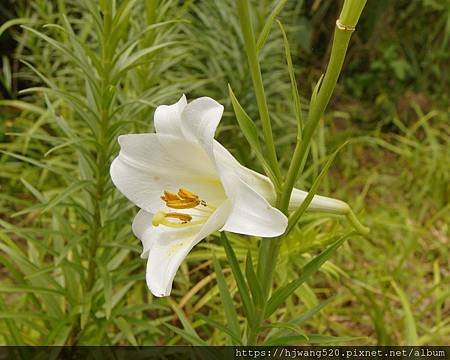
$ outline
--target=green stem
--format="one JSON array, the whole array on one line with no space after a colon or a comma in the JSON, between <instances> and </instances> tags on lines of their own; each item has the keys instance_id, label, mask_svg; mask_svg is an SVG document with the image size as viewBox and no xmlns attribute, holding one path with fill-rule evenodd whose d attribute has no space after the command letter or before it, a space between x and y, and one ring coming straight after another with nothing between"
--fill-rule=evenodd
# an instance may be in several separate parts
<instances>
[{"instance_id":1,"label":"green stem","mask_svg":"<svg viewBox=\"0 0 450 360\"><path fill-rule=\"evenodd\" d=\"M345 29L336 25L332 48L328 66L315 101L312 101L307 123L304 129L302 141L297 143L294 152L283 189L282 196L280 202L280 208L283 212L287 211L292 191L296 181L304 166L309 150L311 139L319 121L322 116L331 97L335 87L341 71L352 32L351 30ZM344 27L353 28L356 24L367 0L347 0L344 4L339 21Z\"/></svg>"},{"instance_id":2,"label":"green stem","mask_svg":"<svg viewBox=\"0 0 450 360\"><path fill-rule=\"evenodd\" d=\"M88 256L88 275L86 283L87 290L91 290L95 283L96 271L96 264L95 259L98 247L102 241L102 217L101 213L108 175L108 142L107 135L110 119L110 115L109 111L112 97L110 92L111 52L109 44L109 39L111 32L112 15L110 11L109 7L105 7L108 12L103 13L104 20L103 27L103 33L101 53L101 58L102 70L100 74L100 95L101 99L100 106L100 126L97 141L98 147L96 161L97 169L95 185L94 211L92 224Z\"/></svg>"},{"instance_id":3,"label":"green stem","mask_svg":"<svg viewBox=\"0 0 450 360\"><path fill-rule=\"evenodd\" d=\"M87 296L92 296L92 292L97 278L97 266L96 261L97 251L102 242L103 234L102 207L104 209L104 198L107 191L109 149L107 136L110 122L110 107L112 96L110 89L111 83L110 79L112 52L110 44L110 39L112 19L111 2L103 2L102 7L103 19L103 30L101 36L101 44L100 55L101 69L98 80L100 85L99 92L100 101L98 106L98 110L100 115L99 131L93 134L97 143L96 152L96 171L93 176L94 188L95 189L92 195L93 213L92 220L90 224L87 251L88 268L85 283L86 292ZM70 337L70 344L76 345L79 340L83 336L83 332L80 328L80 315L77 315Z\"/></svg>"},{"instance_id":4,"label":"green stem","mask_svg":"<svg viewBox=\"0 0 450 360\"><path fill-rule=\"evenodd\" d=\"M237 0L238 12L246 51L255 93L262 125L264 138L267 148L268 161L279 183L281 183L281 174L277 158L272 132L269 113L264 89L260 67L258 59L250 12L249 4L248 0ZM278 194L280 189L276 189Z\"/></svg>"},{"instance_id":5,"label":"green stem","mask_svg":"<svg viewBox=\"0 0 450 360\"><path fill-rule=\"evenodd\" d=\"M297 142L282 193L277 196L277 204L282 212L287 213L292 190L300 172L304 165L313 133L330 99L340 74L350 39L352 31L336 26L329 63L319 91L315 100L311 105L307 123L304 129L302 140ZM264 320L265 310L272 286L277 261L283 237L278 237L274 239L262 239L260 245L257 271L263 290L263 308L258 312L256 326L249 329L248 344L256 344L260 325ZM365 5L366 0L346 0L340 17L339 24L351 28L355 26ZM359 223L351 209L347 216L351 223L363 233L367 233L367 229ZM248 18L248 2L239 0L240 12L244 11ZM255 92L258 88L262 89L262 82L255 50L254 60L258 66L258 73L261 84L254 84ZM244 31L244 26L241 15L241 25ZM250 53L247 46L247 51L250 63Z\"/></svg>"}]
</instances>

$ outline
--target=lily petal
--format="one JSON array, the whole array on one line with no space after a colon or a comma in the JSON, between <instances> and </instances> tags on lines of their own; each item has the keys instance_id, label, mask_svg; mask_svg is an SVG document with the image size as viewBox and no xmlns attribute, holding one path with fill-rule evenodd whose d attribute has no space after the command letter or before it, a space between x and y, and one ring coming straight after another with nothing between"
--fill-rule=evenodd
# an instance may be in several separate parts
<instances>
[{"instance_id":1,"label":"lily petal","mask_svg":"<svg viewBox=\"0 0 450 360\"><path fill-rule=\"evenodd\" d=\"M208 97L201 97L190 102L184 109L182 116L182 129L184 134L187 139L192 139L198 142L211 157L212 159L214 134L222 116L224 108L223 106L214 100Z\"/></svg>"},{"instance_id":2,"label":"lily petal","mask_svg":"<svg viewBox=\"0 0 450 360\"><path fill-rule=\"evenodd\" d=\"M132 229L135 236L141 240L143 247L141 258L147 258L153 244L155 238L161 235L157 234L163 229L160 227L153 227L152 222L153 214L141 209L136 215L133 221L132 225Z\"/></svg>"},{"instance_id":3,"label":"lily petal","mask_svg":"<svg viewBox=\"0 0 450 360\"><path fill-rule=\"evenodd\" d=\"M216 141L214 141L214 153L216 158L216 162L227 168L237 174L243 182L244 182L266 199L271 205L275 204L276 198L275 192L272 184L269 178L252 170L245 167L238 162L229 151ZM308 210L327 213L339 214L343 215L349 213L349 205L343 201L336 199L319 195L314 195L312 202L308 205ZM294 188L292 192L289 207L289 211L293 211L299 207L303 202L308 194L308 192Z\"/></svg>"},{"instance_id":4,"label":"lily petal","mask_svg":"<svg viewBox=\"0 0 450 360\"><path fill-rule=\"evenodd\" d=\"M146 279L148 287L154 295L160 297L169 295L171 291L174 278L181 263L196 244L210 234L220 229L223 225L228 216L231 207L228 199L214 212L203 226L193 226L179 229L165 228L160 226L161 230L157 233L155 232L154 238L148 239L152 244L148 253L148 258L146 275ZM153 226L151 231L156 230ZM147 233L152 237L151 232Z\"/></svg>"},{"instance_id":5,"label":"lily petal","mask_svg":"<svg viewBox=\"0 0 450 360\"><path fill-rule=\"evenodd\" d=\"M181 137L183 136L181 128L181 115L183 111L187 104L187 101L184 93L177 103L170 105L161 105L156 108L154 115L154 128L158 134L164 134L176 136Z\"/></svg>"},{"instance_id":6,"label":"lily petal","mask_svg":"<svg viewBox=\"0 0 450 360\"><path fill-rule=\"evenodd\" d=\"M319 195L314 195L313 199L309 205L308 208L309 211L315 211L319 212L330 213L338 215L344 215L349 213L350 209L348 204L341 200L323 196ZM297 189L293 189L289 205L289 211L292 211L298 208L303 202L308 194L308 192Z\"/></svg>"},{"instance_id":7,"label":"lily petal","mask_svg":"<svg viewBox=\"0 0 450 360\"><path fill-rule=\"evenodd\" d=\"M162 189L175 192L182 186L202 195L203 200L217 203L217 194L223 194L223 190L213 165L207 156L199 146L182 138L177 138L172 136L155 134L132 134L120 136L119 141L121 148L119 155L113 162L110 169L111 178L116 187L131 201L148 212L154 213L160 210L163 203L161 199Z\"/></svg>"},{"instance_id":8,"label":"lily petal","mask_svg":"<svg viewBox=\"0 0 450 360\"><path fill-rule=\"evenodd\" d=\"M274 237L283 234L288 224L288 219L283 213L269 204L266 199L255 191L238 177L231 173L229 173L225 176L228 182L224 183L225 190L233 205L231 212L225 224L221 230L243 234L264 237Z\"/></svg>"}]
</instances>

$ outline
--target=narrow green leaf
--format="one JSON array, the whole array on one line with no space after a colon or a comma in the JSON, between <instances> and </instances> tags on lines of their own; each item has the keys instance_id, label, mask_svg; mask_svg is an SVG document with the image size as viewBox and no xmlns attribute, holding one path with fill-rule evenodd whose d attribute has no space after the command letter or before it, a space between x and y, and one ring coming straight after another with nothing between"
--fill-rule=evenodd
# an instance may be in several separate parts
<instances>
[{"instance_id":1,"label":"narrow green leaf","mask_svg":"<svg viewBox=\"0 0 450 360\"><path fill-rule=\"evenodd\" d=\"M342 148L348 144L348 140L340 146L330 155L320 173L318 177L314 181L305 199L300 206L290 217L288 226L285 235L288 235L291 230L292 230L308 207L317 191L319 186L323 179L326 175L334 160L336 156Z\"/></svg>"},{"instance_id":2,"label":"narrow green leaf","mask_svg":"<svg viewBox=\"0 0 450 360\"><path fill-rule=\"evenodd\" d=\"M402 289L397 285L395 281L392 281L391 283L395 290L397 294L402 305L403 310L404 314L404 332L406 343L406 345L411 346L415 346L419 345L418 342L418 338L416 326L413 314L408 300L406 295Z\"/></svg>"},{"instance_id":3,"label":"narrow green leaf","mask_svg":"<svg viewBox=\"0 0 450 360\"><path fill-rule=\"evenodd\" d=\"M126 58L122 57L118 61L115 67L112 72L113 76L112 83L116 83L120 77L123 73L140 64L139 61L146 56L168 46L170 46L180 43L176 41L172 41L145 48L140 50L136 52L132 55Z\"/></svg>"},{"instance_id":4,"label":"narrow green leaf","mask_svg":"<svg viewBox=\"0 0 450 360\"><path fill-rule=\"evenodd\" d=\"M294 333L297 335L305 336L306 338L308 337L306 333L296 324L288 322L273 322L269 324L264 327L270 328L281 329L286 330ZM270 342L270 339L265 340L269 342Z\"/></svg>"},{"instance_id":5,"label":"narrow green leaf","mask_svg":"<svg viewBox=\"0 0 450 360\"><path fill-rule=\"evenodd\" d=\"M303 126L302 112L300 99L295 72L292 61L291 52L288 40L285 31L281 22L277 20L277 22L280 28L283 38L285 50L285 55L289 74L291 85L292 98L294 107L294 112L297 123L297 141L301 141L301 137Z\"/></svg>"},{"instance_id":6,"label":"narrow green leaf","mask_svg":"<svg viewBox=\"0 0 450 360\"><path fill-rule=\"evenodd\" d=\"M298 317L290 321L289 320L289 324L292 324L296 326L299 326L319 312L335 298L332 297L310 309L305 312ZM266 339L268 341L273 338L278 337L288 336L290 334L284 329L273 329L268 335Z\"/></svg>"},{"instance_id":7,"label":"narrow green leaf","mask_svg":"<svg viewBox=\"0 0 450 360\"><path fill-rule=\"evenodd\" d=\"M309 334L308 336L302 335L290 336L282 337L278 338L266 343L265 346L273 346L290 345L294 345L299 343L320 344L329 344L345 342L356 341L366 339L365 337L336 337L324 335L316 334Z\"/></svg>"},{"instance_id":8,"label":"narrow green leaf","mask_svg":"<svg viewBox=\"0 0 450 360\"><path fill-rule=\"evenodd\" d=\"M250 249L248 251L246 261L246 268L245 266L247 282L250 289L255 306L262 309L263 303L263 292L261 284L257 277L253 266L253 262Z\"/></svg>"},{"instance_id":9,"label":"narrow green leaf","mask_svg":"<svg viewBox=\"0 0 450 360\"><path fill-rule=\"evenodd\" d=\"M266 21L261 32L258 37L256 46L257 50L257 53L261 51L269 35L272 26L275 19L279 14L282 10L287 1L288 0L279 0L277 4L272 11Z\"/></svg>"},{"instance_id":10,"label":"narrow green leaf","mask_svg":"<svg viewBox=\"0 0 450 360\"><path fill-rule=\"evenodd\" d=\"M270 340L266 342L265 342L264 346L275 346L288 345L308 342L309 338L305 335L295 335L291 336L288 336L276 338Z\"/></svg>"},{"instance_id":11,"label":"narrow green leaf","mask_svg":"<svg viewBox=\"0 0 450 360\"><path fill-rule=\"evenodd\" d=\"M291 323L293 323L297 325L300 325L318 313L326 306L335 299L332 297L328 299L319 304L303 313L303 314L291 321Z\"/></svg>"},{"instance_id":12,"label":"narrow green leaf","mask_svg":"<svg viewBox=\"0 0 450 360\"><path fill-rule=\"evenodd\" d=\"M6 338L10 341L7 341L8 344L17 346L20 345L25 345L25 342L17 326L16 322L11 320L12 319L4 319L6 325L9 331L10 338ZM2 297L0 297L0 312L6 311L6 307Z\"/></svg>"},{"instance_id":13,"label":"narrow green leaf","mask_svg":"<svg viewBox=\"0 0 450 360\"><path fill-rule=\"evenodd\" d=\"M213 263L216 274L216 278L225 314L227 320L227 324L232 335L230 335L234 344L236 344L235 339L240 339L240 329L239 325L238 316L230 293L223 274L222 269L219 262L213 252Z\"/></svg>"},{"instance_id":14,"label":"narrow green leaf","mask_svg":"<svg viewBox=\"0 0 450 360\"><path fill-rule=\"evenodd\" d=\"M195 315L199 317L201 317L200 318L214 328L216 328L230 336L230 337L235 345L236 344L240 346L244 345L243 344L240 338L236 336L236 335L231 329L216 321L200 313L199 313Z\"/></svg>"},{"instance_id":15,"label":"narrow green leaf","mask_svg":"<svg viewBox=\"0 0 450 360\"><path fill-rule=\"evenodd\" d=\"M129 291L130 288L134 285L135 285L136 281L129 281L127 284L118 290L115 290L111 300L111 306L114 308L124 297Z\"/></svg>"},{"instance_id":16,"label":"narrow green leaf","mask_svg":"<svg viewBox=\"0 0 450 360\"><path fill-rule=\"evenodd\" d=\"M182 337L193 345L198 346L209 346L207 345L209 344L202 340L197 336L192 335L191 333L185 330L181 329L178 328L167 323L162 324L164 325L174 332Z\"/></svg>"},{"instance_id":17,"label":"narrow green leaf","mask_svg":"<svg viewBox=\"0 0 450 360\"><path fill-rule=\"evenodd\" d=\"M40 287L25 285L16 285L12 286L0 285L0 293L13 293L17 292L24 293L47 294L66 296L64 291L48 288Z\"/></svg>"},{"instance_id":18,"label":"narrow green leaf","mask_svg":"<svg viewBox=\"0 0 450 360\"><path fill-rule=\"evenodd\" d=\"M72 328L68 321L67 317L66 318L58 319L59 321L54 323L55 325L47 336L44 344L47 346L62 346L66 344L66 341L71 332Z\"/></svg>"},{"instance_id":19,"label":"narrow green leaf","mask_svg":"<svg viewBox=\"0 0 450 360\"><path fill-rule=\"evenodd\" d=\"M248 321L252 326L255 325L255 314L250 295L248 288L241 270L236 256L224 231L221 234L221 240L227 255L228 260L239 290L240 295L242 299L243 307L245 313Z\"/></svg>"},{"instance_id":20,"label":"narrow green leaf","mask_svg":"<svg viewBox=\"0 0 450 360\"><path fill-rule=\"evenodd\" d=\"M315 105L315 104L319 90L323 80L324 76L323 73L314 87L311 97L309 107L309 112L311 112L311 110ZM312 126L315 124L307 123Z\"/></svg>"},{"instance_id":21,"label":"narrow green leaf","mask_svg":"<svg viewBox=\"0 0 450 360\"><path fill-rule=\"evenodd\" d=\"M242 107L235 96L230 85L228 85L230 98L232 103L233 108L236 116L236 118L243 133L247 140L254 150L260 154L262 154L261 146L258 135L258 131L254 123Z\"/></svg>"},{"instance_id":22,"label":"narrow green leaf","mask_svg":"<svg viewBox=\"0 0 450 360\"><path fill-rule=\"evenodd\" d=\"M129 21L129 14L136 2L136 0L126 0L122 2L114 15L112 26L112 28L115 28L119 26L125 19L125 21Z\"/></svg>"},{"instance_id":23,"label":"narrow green leaf","mask_svg":"<svg viewBox=\"0 0 450 360\"><path fill-rule=\"evenodd\" d=\"M228 85L231 102L240 128L251 147L255 152L256 157L263 167L266 173L269 177L274 185L276 185L278 181L276 176L266 159L263 153L259 139L258 135L258 131L253 121L252 120L242 107L235 96L232 90L230 85Z\"/></svg>"},{"instance_id":24,"label":"narrow green leaf","mask_svg":"<svg viewBox=\"0 0 450 360\"><path fill-rule=\"evenodd\" d=\"M116 325L126 338L130 344L134 346L138 346L138 344L130 325L123 317L118 317L113 320Z\"/></svg>"},{"instance_id":25,"label":"narrow green leaf","mask_svg":"<svg viewBox=\"0 0 450 360\"><path fill-rule=\"evenodd\" d=\"M78 96L68 92L62 91L58 89L53 88L37 87L25 89L18 92L21 94L25 94L33 92L45 92L52 93L58 97L66 100L77 113L80 117L89 127L93 134L98 134L98 123L100 123L100 119L98 114L86 104L84 100Z\"/></svg>"},{"instance_id":26,"label":"narrow green leaf","mask_svg":"<svg viewBox=\"0 0 450 360\"><path fill-rule=\"evenodd\" d=\"M10 62L9 58L5 55L3 55L2 58L2 62L1 64L3 76L1 78L0 76L0 81L6 91L7 91L10 96L12 96L11 91L12 93L12 71Z\"/></svg>"},{"instance_id":27,"label":"narrow green leaf","mask_svg":"<svg viewBox=\"0 0 450 360\"><path fill-rule=\"evenodd\" d=\"M33 318L38 319L55 320L57 319L46 314L40 313L34 313L32 312L28 313L24 312L16 313L9 310L5 310L7 311L0 311L0 319L17 319L15 320L22 319L29 319Z\"/></svg>"},{"instance_id":28,"label":"narrow green leaf","mask_svg":"<svg viewBox=\"0 0 450 360\"><path fill-rule=\"evenodd\" d=\"M83 330L88 323L91 311L92 305L92 298L90 293L87 293L81 300L81 307L80 326Z\"/></svg>"},{"instance_id":29,"label":"narrow green leaf","mask_svg":"<svg viewBox=\"0 0 450 360\"><path fill-rule=\"evenodd\" d=\"M98 10L98 6L93 2L90 0L82 0L83 5L85 9L89 12L92 17L94 21L96 31L99 36L102 34L102 28L103 30L101 15Z\"/></svg>"},{"instance_id":30,"label":"narrow green leaf","mask_svg":"<svg viewBox=\"0 0 450 360\"><path fill-rule=\"evenodd\" d=\"M0 250L6 253L13 262L19 267L21 272L26 276L30 276L39 270L35 264L31 263L13 241L6 236L2 236L3 242L0 242ZM45 304L48 313L57 318L63 317L63 313L61 309L61 305L54 295L46 294L42 294L43 304ZM47 274L41 274L41 275L30 280L32 286L40 287L44 287L52 285L55 288L62 289L59 283L51 276Z\"/></svg>"},{"instance_id":31,"label":"narrow green leaf","mask_svg":"<svg viewBox=\"0 0 450 360\"><path fill-rule=\"evenodd\" d=\"M55 197L51 200L50 200L46 206L41 212L45 212L56 206L61 202L74 193L82 189L91 184L91 182L89 181L85 181L81 180L75 182L71 184L62 191Z\"/></svg>"},{"instance_id":32,"label":"narrow green leaf","mask_svg":"<svg viewBox=\"0 0 450 360\"><path fill-rule=\"evenodd\" d=\"M309 343L324 344L328 344L346 342L365 340L368 338L364 337L339 336L337 336L337 337L325 335L317 334L309 334L308 336L309 340L308 341Z\"/></svg>"},{"instance_id":33,"label":"narrow green leaf","mask_svg":"<svg viewBox=\"0 0 450 360\"><path fill-rule=\"evenodd\" d=\"M99 269L103 285L103 294L105 302L104 307L105 307L106 319L109 319L111 314L112 306L112 282L111 278L110 273L106 267L101 261L97 261L97 265Z\"/></svg>"},{"instance_id":34,"label":"narrow green leaf","mask_svg":"<svg viewBox=\"0 0 450 360\"><path fill-rule=\"evenodd\" d=\"M5 32L8 28L12 26L25 24L30 22L33 20L30 18L17 18L4 22L0 27L0 37L2 36L3 32Z\"/></svg>"},{"instance_id":35,"label":"narrow green leaf","mask_svg":"<svg viewBox=\"0 0 450 360\"><path fill-rule=\"evenodd\" d=\"M267 318L276 311L281 304L303 283L325 263L343 243L347 238L354 234L352 231L350 234L345 235L336 241L319 255L315 257L304 266L302 270L302 274L297 279L293 281L281 288L276 291L271 297L268 302L266 309L265 318Z\"/></svg>"},{"instance_id":36,"label":"narrow green leaf","mask_svg":"<svg viewBox=\"0 0 450 360\"><path fill-rule=\"evenodd\" d=\"M163 26L178 23L187 23L187 21L179 19L174 19L176 20L170 20L162 22L151 24L149 25L131 38L117 50L114 56L113 63L115 63L120 56L128 49L131 47L135 48L135 44L139 42L144 36L148 32L156 29Z\"/></svg>"},{"instance_id":37,"label":"narrow green leaf","mask_svg":"<svg viewBox=\"0 0 450 360\"><path fill-rule=\"evenodd\" d=\"M30 63L22 59L20 59L20 62L27 66L50 88L57 88L56 84L53 82L35 67ZM25 90L27 89L24 89L22 90L18 92L20 93Z\"/></svg>"},{"instance_id":38,"label":"narrow green leaf","mask_svg":"<svg viewBox=\"0 0 450 360\"><path fill-rule=\"evenodd\" d=\"M267 160L273 173L278 181L274 182L277 192L280 188L281 178L281 173L280 169L273 137L272 127L270 117L261 71L260 65L257 52L253 29L251 9L249 0L240 0L236 2L241 31L244 42L244 48L247 55L248 63L253 85L253 89L256 97L262 128L263 137L265 142L265 148L267 151Z\"/></svg>"},{"instance_id":39,"label":"narrow green leaf","mask_svg":"<svg viewBox=\"0 0 450 360\"><path fill-rule=\"evenodd\" d=\"M45 114L45 109L44 109L40 107L23 101L17 100L0 100L0 106L5 106L13 107L19 109L23 111L28 111L41 115Z\"/></svg>"},{"instance_id":40,"label":"narrow green leaf","mask_svg":"<svg viewBox=\"0 0 450 360\"><path fill-rule=\"evenodd\" d=\"M42 203L47 203L47 200L43 194L37 189L29 183L23 178L20 179L20 180L24 185L36 198L38 200Z\"/></svg>"},{"instance_id":41,"label":"narrow green leaf","mask_svg":"<svg viewBox=\"0 0 450 360\"><path fill-rule=\"evenodd\" d=\"M192 339L196 339L197 343L200 344L205 342L199 337L199 336L188 320L185 316L182 310L179 309L176 304L172 301L170 301L170 305L173 310L177 315L184 329L185 330L177 329L184 332L188 334Z\"/></svg>"},{"instance_id":42,"label":"narrow green leaf","mask_svg":"<svg viewBox=\"0 0 450 360\"><path fill-rule=\"evenodd\" d=\"M96 83L96 79L94 73L93 75L92 68L86 62L79 58L68 48L63 44L36 30L29 27L23 25L22 27L26 30L31 32L47 42L57 49L63 53L83 70L85 76L89 78L92 83Z\"/></svg>"}]
</instances>

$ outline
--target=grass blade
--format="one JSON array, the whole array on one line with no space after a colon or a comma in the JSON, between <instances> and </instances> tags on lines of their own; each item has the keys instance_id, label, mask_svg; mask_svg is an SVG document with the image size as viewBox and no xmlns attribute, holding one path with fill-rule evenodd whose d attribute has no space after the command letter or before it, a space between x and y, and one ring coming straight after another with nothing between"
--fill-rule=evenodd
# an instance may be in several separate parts
<instances>
[{"instance_id":1,"label":"grass blade","mask_svg":"<svg viewBox=\"0 0 450 360\"><path fill-rule=\"evenodd\" d=\"M343 236L335 242L320 254L307 263L302 269L302 273L299 278L291 282L274 293L269 300L267 306L265 316L267 318L276 311L279 306L303 283L325 263L343 243L347 238L354 234L352 231L351 233Z\"/></svg>"},{"instance_id":2,"label":"grass blade","mask_svg":"<svg viewBox=\"0 0 450 360\"><path fill-rule=\"evenodd\" d=\"M229 335L235 345L236 344L242 346L243 344L240 338L236 336L236 334L230 329L218 322L200 313L196 315L213 327L216 328Z\"/></svg>"},{"instance_id":3,"label":"grass blade","mask_svg":"<svg viewBox=\"0 0 450 360\"><path fill-rule=\"evenodd\" d=\"M222 231L221 236L222 243L225 249L229 263L236 281L242 300L244 311L249 322L252 326L255 322L254 310L251 299L248 287L246 283L238 262L237 258L224 231L223 233Z\"/></svg>"},{"instance_id":4,"label":"grass blade","mask_svg":"<svg viewBox=\"0 0 450 360\"><path fill-rule=\"evenodd\" d=\"M286 60L290 79L291 85L292 98L294 107L294 112L297 123L297 141L301 141L301 136L303 128L302 110L298 88L293 64L292 59L290 47L285 30L281 22L277 20L279 26L282 33L284 43Z\"/></svg>"},{"instance_id":5,"label":"grass blade","mask_svg":"<svg viewBox=\"0 0 450 360\"><path fill-rule=\"evenodd\" d=\"M242 107L235 96L232 90L230 85L228 85L229 89L229 94L234 111L240 128L251 147L255 152L256 157L263 167L266 173L271 180L275 185L278 183L277 177L270 166L266 160L263 153L259 139L258 132L257 128L252 120Z\"/></svg>"},{"instance_id":6,"label":"grass blade","mask_svg":"<svg viewBox=\"0 0 450 360\"><path fill-rule=\"evenodd\" d=\"M214 268L216 273L216 277L220 293L220 295L228 325L233 343L237 344L235 340L240 338L240 330L237 313L230 293L228 288L219 262L213 253L213 260Z\"/></svg>"},{"instance_id":7,"label":"grass blade","mask_svg":"<svg viewBox=\"0 0 450 360\"><path fill-rule=\"evenodd\" d=\"M257 277L253 266L253 262L250 249L247 254L246 265L246 272L247 282L251 292L255 306L261 308L263 304L263 292L260 281Z\"/></svg>"},{"instance_id":8,"label":"grass blade","mask_svg":"<svg viewBox=\"0 0 450 360\"><path fill-rule=\"evenodd\" d=\"M415 346L419 345L418 342L418 338L416 326L414 318L411 307L406 295L401 288L397 285L395 281L392 281L391 283L395 290L398 296L402 306L404 314L404 333L406 345L411 346Z\"/></svg>"}]
</instances>

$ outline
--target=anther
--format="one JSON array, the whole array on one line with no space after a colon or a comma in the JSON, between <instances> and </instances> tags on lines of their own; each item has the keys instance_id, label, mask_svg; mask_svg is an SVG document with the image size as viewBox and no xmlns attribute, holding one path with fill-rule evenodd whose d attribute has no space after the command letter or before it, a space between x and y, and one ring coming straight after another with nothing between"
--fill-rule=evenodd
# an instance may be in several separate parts
<instances>
[{"instance_id":1,"label":"anther","mask_svg":"<svg viewBox=\"0 0 450 360\"><path fill-rule=\"evenodd\" d=\"M164 191L164 195L162 196L161 197L162 200L166 202L168 201L179 200L180 200L179 196L176 194L166 191Z\"/></svg>"},{"instance_id":2,"label":"anther","mask_svg":"<svg viewBox=\"0 0 450 360\"><path fill-rule=\"evenodd\" d=\"M199 196L195 194L184 188L180 188L177 195L182 199L187 200L198 200L199 198Z\"/></svg>"},{"instance_id":3,"label":"anther","mask_svg":"<svg viewBox=\"0 0 450 360\"><path fill-rule=\"evenodd\" d=\"M200 200L174 200L172 201L167 201L166 204L167 207L175 209L187 209L194 208L200 204Z\"/></svg>"},{"instance_id":4,"label":"anther","mask_svg":"<svg viewBox=\"0 0 450 360\"><path fill-rule=\"evenodd\" d=\"M187 223L191 221L192 220L192 216L188 214L179 213L173 212L169 212L171 213L166 213L165 216L167 218L171 218L180 220L183 223Z\"/></svg>"},{"instance_id":5,"label":"anther","mask_svg":"<svg viewBox=\"0 0 450 360\"><path fill-rule=\"evenodd\" d=\"M199 199L199 196L184 188L180 188L177 194L168 191L164 191L164 195L160 198L166 202L166 206L170 208L177 209L188 209L197 207L200 204L207 206L205 201Z\"/></svg>"}]
</instances>

